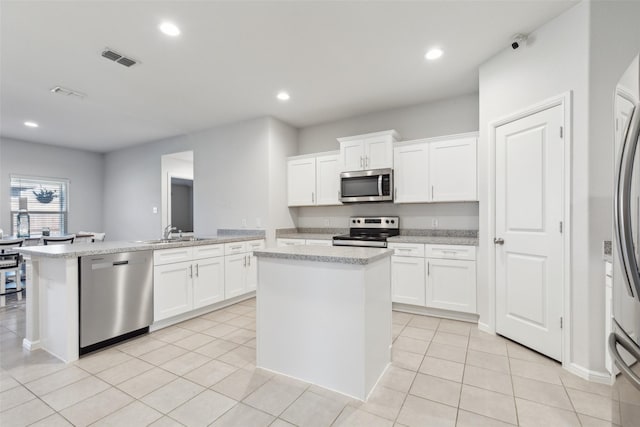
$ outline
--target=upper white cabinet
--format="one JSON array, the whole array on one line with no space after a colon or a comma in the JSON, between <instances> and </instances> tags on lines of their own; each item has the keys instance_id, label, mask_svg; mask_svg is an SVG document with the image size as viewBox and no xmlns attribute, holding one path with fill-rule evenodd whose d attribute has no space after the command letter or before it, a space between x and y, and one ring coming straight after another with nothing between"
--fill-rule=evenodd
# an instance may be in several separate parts
<instances>
[{"instance_id":1,"label":"upper white cabinet","mask_svg":"<svg viewBox=\"0 0 640 427\"><path fill-rule=\"evenodd\" d=\"M337 153L324 153L321 155L289 158L288 163L288 206L339 205L340 189L340 157Z\"/></svg>"},{"instance_id":2,"label":"upper white cabinet","mask_svg":"<svg viewBox=\"0 0 640 427\"><path fill-rule=\"evenodd\" d=\"M477 166L476 149L477 137L469 137L429 143L429 179L431 187L431 201L468 201L477 200L477 188L476 170Z\"/></svg>"},{"instance_id":3,"label":"upper white cabinet","mask_svg":"<svg viewBox=\"0 0 640 427\"><path fill-rule=\"evenodd\" d=\"M406 142L396 145L394 152L394 177L395 203L412 203L458 201L477 201L477 159L476 152L477 138L476 134L467 134L443 138L432 138Z\"/></svg>"},{"instance_id":4,"label":"upper white cabinet","mask_svg":"<svg viewBox=\"0 0 640 427\"><path fill-rule=\"evenodd\" d=\"M340 145L340 156L342 167L342 171L353 171L370 169L393 168L393 143L399 139L398 133L394 130L379 132L342 138L338 138Z\"/></svg>"}]
</instances>

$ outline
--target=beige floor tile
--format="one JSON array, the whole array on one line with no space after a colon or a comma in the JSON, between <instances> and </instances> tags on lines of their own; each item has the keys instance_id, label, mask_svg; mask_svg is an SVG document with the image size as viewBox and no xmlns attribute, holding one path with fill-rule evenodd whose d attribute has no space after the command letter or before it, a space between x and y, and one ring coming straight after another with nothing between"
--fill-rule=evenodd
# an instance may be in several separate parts
<instances>
[{"instance_id":1,"label":"beige floor tile","mask_svg":"<svg viewBox=\"0 0 640 427\"><path fill-rule=\"evenodd\" d=\"M217 359L223 362L240 368L244 367L248 365L255 364L256 358L256 349L248 347L243 346L239 346L220 356Z\"/></svg>"},{"instance_id":2,"label":"beige floor tile","mask_svg":"<svg viewBox=\"0 0 640 427\"><path fill-rule=\"evenodd\" d=\"M424 316L418 315L413 315L408 323L408 326L421 328L426 329L436 330L439 324L440 319L433 317Z\"/></svg>"},{"instance_id":3,"label":"beige floor tile","mask_svg":"<svg viewBox=\"0 0 640 427\"><path fill-rule=\"evenodd\" d=\"M521 398L533 401L542 404L568 410L574 410L564 387L523 377L515 376L512 378L515 396Z\"/></svg>"},{"instance_id":4,"label":"beige floor tile","mask_svg":"<svg viewBox=\"0 0 640 427\"><path fill-rule=\"evenodd\" d=\"M507 351L506 342L507 341L500 338L488 337L481 338L472 336L469 341L469 349L504 356L508 355Z\"/></svg>"},{"instance_id":5,"label":"beige floor tile","mask_svg":"<svg viewBox=\"0 0 640 427\"><path fill-rule=\"evenodd\" d=\"M138 399L175 380L178 376L159 368L154 368L119 384L117 387L128 394Z\"/></svg>"},{"instance_id":6,"label":"beige floor tile","mask_svg":"<svg viewBox=\"0 0 640 427\"><path fill-rule=\"evenodd\" d=\"M36 357L44 360L36 362L26 361L26 363L22 363L8 370L9 374L17 381L24 384L51 374L57 371L67 368L69 366L50 355L45 354L43 350L40 350L35 352L40 354Z\"/></svg>"},{"instance_id":7,"label":"beige floor tile","mask_svg":"<svg viewBox=\"0 0 640 427\"><path fill-rule=\"evenodd\" d=\"M456 427L507 427L512 426L515 424L510 424L491 418L485 416L462 410L459 410L457 420Z\"/></svg>"},{"instance_id":8,"label":"beige floor tile","mask_svg":"<svg viewBox=\"0 0 640 427\"><path fill-rule=\"evenodd\" d=\"M271 424L274 419L274 417L261 411L244 404L239 403L216 420L212 425L212 427L260 427L273 426L277 424Z\"/></svg>"},{"instance_id":9,"label":"beige floor tile","mask_svg":"<svg viewBox=\"0 0 640 427\"><path fill-rule=\"evenodd\" d=\"M439 426L440 427L455 426L457 413L457 409L452 407L420 398L412 395L408 395L397 419L398 423L411 427Z\"/></svg>"},{"instance_id":10,"label":"beige floor tile","mask_svg":"<svg viewBox=\"0 0 640 427\"><path fill-rule=\"evenodd\" d=\"M216 360L212 360L184 375L184 378L206 387L210 387L234 372L240 368L238 368Z\"/></svg>"},{"instance_id":11,"label":"beige floor tile","mask_svg":"<svg viewBox=\"0 0 640 427\"><path fill-rule=\"evenodd\" d=\"M224 322L239 316L239 314L229 313L231 312L217 310L213 312L206 314L200 317L207 319L208 320L212 320L218 322Z\"/></svg>"},{"instance_id":12,"label":"beige floor tile","mask_svg":"<svg viewBox=\"0 0 640 427\"><path fill-rule=\"evenodd\" d=\"M478 388L464 384L462 390L459 408L462 409L513 424L517 423L516 410L513 397L491 391Z\"/></svg>"},{"instance_id":13,"label":"beige floor tile","mask_svg":"<svg viewBox=\"0 0 640 427\"><path fill-rule=\"evenodd\" d=\"M332 425L336 427L393 427L393 421L382 418L368 412L347 406Z\"/></svg>"},{"instance_id":14,"label":"beige floor tile","mask_svg":"<svg viewBox=\"0 0 640 427\"><path fill-rule=\"evenodd\" d=\"M0 416L0 424L3 426L25 426L45 418L54 413L53 410L39 399L34 399L3 412Z\"/></svg>"},{"instance_id":15,"label":"beige floor tile","mask_svg":"<svg viewBox=\"0 0 640 427\"><path fill-rule=\"evenodd\" d=\"M243 402L253 407L261 410L276 417L278 416L306 390L307 385L302 383L298 384L289 383L279 380L276 376L261 386L243 400Z\"/></svg>"},{"instance_id":16,"label":"beige floor tile","mask_svg":"<svg viewBox=\"0 0 640 427\"><path fill-rule=\"evenodd\" d=\"M592 393L598 394L604 397L612 397L612 387L609 385L588 381L569 372L561 371L559 374L561 380L565 387Z\"/></svg>"},{"instance_id":17,"label":"beige floor tile","mask_svg":"<svg viewBox=\"0 0 640 427\"><path fill-rule=\"evenodd\" d=\"M239 328L229 325L222 323L200 332L217 338L221 338L228 334L235 331L239 329Z\"/></svg>"},{"instance_id":18,"label":"beige floor tile","mask_svg":"<svg viewBox=\"0 0 640 427\"><path fill-rule=\"evenodd\" d=\"M245 346L250 347L256 349L257 345L256 342L256 338L253 338L244 344Z\"/></svg>"},{"instance_id":19,"label":"beige floor tile","mask_svg":"<svg viewBox=\"0 0 640 427\"><path fill-rule=\"evenodd\" d=\"M393 343L393 348L401 351L405 351L423 355L425 354L429 343L426 341L405 337L401 335Z\"/></svg>"},{"instance_id":20,"label":"beige floor tile","mask_svg":"<svg viewBox=\"0 0 640 427\"><path fill-rule=\"evenodd\" d=\"M190 330L194 332L201 332L216 326L219 323L200 317L192 319L180 323L175 326L185 329Z\"/></svg>"},{"instance_id":21,"label":"beige floor tile","mask_svg":"<svg viewBox=\"0 0 640 427\"><path fill-rule=\"evenodd\" d=\"M479 367L503 373L510 373L509 359L505 356L501 356L483 352L474 350L468 350L467 354L466 363L468 365Z\"/></svg>"},{"instance_id":22,"label":"beige floor tile","mask_svg":"<svg viewBox=\"0 0 640 427\"><path fill-rule=\"evenodd\" d=\"M111 387L109 384L95 377L91 376L56 390L50 393L41 396L41 399L55 410L59 411L106 390Z\"/></svg>"},{"instance_id":23,"label":"beige floor tile","mask_svg":"<svg viewBox=\"0 0 640 427\"><path fill-rule=\"evenodd\" d=\"M612 402L611 398L574 389L567 389L567 392L576 411L576 412L609 421L612 421Z\"/></svg>"},{"instance_id":24,"label":"beige floor tile","mask_svg":"<svg viewBox=\"0 0 640 427\"><path fill-rule=\"evenodd\" d=\"M554 366L550 366L533 362L530 362L518 359L510 359L510 367L512 375L533 379L559 385L563 385L560 379L561 368Z\"/></svg>"},{"instance_id":25,"label":"beige floor tile","mask_svg":"<svg viewBox=\"0 0 640 427\"><path fill-rule=\"evenodd\" d=\"M240 316L236 317L224 322L225 323L229 325L237 327L242 328L254 322L256 320L253 318L249 317L242 315L244 316Z\"/></svg>"},{"instance_id":26,"label":"beige floor tile","mask_svg":"<svg viewBox=\"0 0 640 427\"><path fill-rule=\"evenodd\" d=\"M242 315L252 311L255 311L255 308L253 307L241 304L235 304L226 308L227 313L228 312L237 314Z\"/></svg>"},{"instance_id":27,"label":"beige floor tile","mask_svg":"<svg viewBox=\"0 0 640 427\"><path fill-rule=\"evenodd\" d=\"M7 373L3 373L5 374L0 375L0 392L1 392L14 388L21 384L18 382L12 377Z\"/></svg>"},{"instance_id":28,"label":"beige floor tile","mask_svg":"<svg viewBox=\"0 0 640 427\"><path fill-rule=\"evenodd\" d=\"M402 337L406 337L419 340L426 341L431 341L436 331L433 330L414 327L409 326L405 326L399 335Z\"/></svg>"},{"instance_id":29,"label":"beige floor tile","mask_svg":"<svg viewBox=\"0 0 640 427\"><path fill-rule=\"evenodd\" d=\"M473 366L466 366L464 373L463 383L477 387L497 392L508 395L513 395L513 388L510 375Z\"/></svg>"},{"instance_id":30,"label":"beige floor tile","mask_svg":"<svg viewBox=\"0 0 640 427\"><path fill-rule=\"evenodd\" d=\"M256 338L256 333L253 331L245 329L239 329L224 336L225 340L233 342L237 344L244 344L251 340Z\"/></svg>"},{"instance_id":31,"label":"beige floor tile","mask_svg":"<svg viewBox=\"0 0 640 427\"><path fill-rule=\"evenodd\" d=\"M189 350L193 350L211 342L216 338L200 333L195 333L180 340L171 343L177 346Z\"/></svg>"},{"instance_id":32,"label":"beige floor tile","mask_svg":"<svg viewBox=\"0 0 640 427\"><path fill-rule=\"evenodd\" d=\"M393 323L392 326L392 340L395 340L400 334L405 327L404 325L401 325Z\"/></svg>"},{"instance_id":33,"label":"beige floor tile","mask_svg":"<svg viewBox=\"0 0 640 427\"><path fill-rule=\"evenodd\" d=\"M46 394L65 386L80 380L89 376L87 372L75 366L70 366L67 368L56 372L52 374L26 384L25 386L34 393L39 396Z\"/></svg>"},{"instance_id":34,"label":"beige floor tile","mask_svg":"<svg viewBox=\"0 0 640 427\"><path fill-rule=\"evenodd\" d=\"M92 354L88 356L84 356L75 362L75 366L93 374L103 371L112 367L117 366L133 358L131 356L116 349L109 349Z\"/></svg>"},{"instance_id":35,"label":"beige floor tile","mask_svg":"<svg viewBox=\"0 0 640 427\"><path fill-rule=\"evenodd\" d=\"M221 339L217 339L212 342L196 349L195 352L202 354L211 358L216 358L224 354L233 349L238 347L238 344L227 341Z\"/></svg>"},{"instance_id":36,"label":"beige floor tile","mask_svg":"<svg viewBox=\"0 0 640 427\"><path fill-rule=\"evenodd\" d=\"M167 344L164 346L138 356L141 359L145 361L154 365L159 366L177 357L187 353L187 350L177 346L171 344Z\"/></svg>"},{"instance_id":37,"label":"beige floor tile","mask_svg":"<svg viewBox=\"0 0 640 427\"><path fill-rule=\"evenodd\" d=\"M140 399L144 403L162 413L167 414L203 391L203 387L182 378L177 379L159 388Z\"/></svg>"},{"instance_id":38,"label":"beige floor tile","mask_svg":"<svg viewBox=\"0 0 640 427\"><path fill-rule=\"evenodd\" d=\"M612 419L614 423L619 424L623 424L624 426L631 425L635 422L636 424L640 419L640 401L637 401L633 404L625 402L612 402Z\"/></svg>"},{"instance_id":39,"label":"beige floor tile","mask_svg":"<svg viewBox=\"0 0 640 427\"><path fill-rule=\"evenodd\" d=\"M433 342L429 345L426 355L440 359L452 361L460 363L465 363L467 351L462 347Z\"/></svg>"},{"instance_id":40,"label":"beige floor tile","mask_svg":"<svg viewBox=\"0 0 640 427\"><path fill-rule=\"evenodd\" d=\"M583 427L611 427L616 426L609 421L607 421L582 414L578 414L578 418L582 426ZM639 420L640 418L634 418L634 420Z\"/></svg>"},{"instance_id":41,"label":"beige floor tile","mask_svg":"<svg viewBox=\"0 0 640 427\"><path fill-rule=\"evenodd\" d=\"M423 359L423 355L418 354L400 350L392 347L392 365L413 371L417 371L421 364Z\"/></svg>"},{"instance_id":42,"label":"beige floor tile","mask_svg":"<svg viewBox=\"0 0 640 427\"><path fill-rule=\"evenodd\" d=\"M133 401L131 397L116 388L110 388L102 392L67 408L59 412L75 426L86 426L110 414L127 405Z\"/></svg>"},{"instance_id":43,"label":"beige floor tile","mask_svg":"<svg viewBox=\"0 0 640 427\"><path fill-rule=\"evenodd\" d=\"M437 331L432 341L436 343L444 344L454 346L462 347L466 349L468 345L469 337L461 335L449 333L447 332Z\"/></svg>"},{"instance_id":44,"label":"beige floor tile","mask_svg":"<svg viewBox=\"0 0 640 427\"><path fill-rule=\"evenodd\" d=\"M416 372L393 366L389 366L379 382L379 384L388 388L405 393L408 391L416 375Z\"/></svg>"},{"instance_id":45,"label":"beige floor tile","mask_svg":"<svg viewBox=\"0 0 640 427\"><path fill-rule=\"evenodd\" d=\"M73 425L65 419L58 413L54 413L47 417L42 419L36 423L30 424L30 427L73 427Z\"/></svg>"},{"instance_id":46,"label":"beige floor tile","mask_svg":"<svg viewBox=\"0 0 640 427\"><path fill-rule=\"evenodd\" d=\"M438 331L456 334L464 335L466 336L470 334L470 331L474 324L467 322L453 320L447 319L442 319L439 324Z\"/></svg>"},{"instance_id":47,"label":"beige floor tile","mask_svg":"<svg viewBox=\"0 0 640 427\"><path fill-rule=\"evenodd\" d=\"M272 427L297 427L292 424L288 422L281 419L277 419L269 426Z\"/></svg>"},{"instance_id":48,"label":"beige floor tile","mask_svg":"<svg viewBox=\"0 0 640 427\"><path fill-rule=\"evenodd\" d=\"M608 397L612 396L612 392L615 390L617 393L615 398L623 402L638 405L640 405L640 391L635 387L625 378L621 374L617 377L615 389L608 386L610 393L606 394L602 393L603 396ZM640 362L635 365L640 367ZM590 391L588 390L582 390L585 391Z\"/></svg>"},{"instance_id":49,"label":"beige floor tile","mask_svg":"<svg viewBox=\"0 0 640 427\"><path fill-rule=\"evenodd\" d=\"M516 397L516 402L518 414L519 425L523 427L558 426L580 426L580 423L575 412L552 407L521 399Z\"/></svg>"},{"instance_id":50,"label":"beige floor tile","mask_svg":"<svg viewBox=\"0 0 640 427\"><path fill-rule=\"evenodd\" d=\"M325 397L316 394L306 390L292 405L287 408L280 418L301 427L315 427L330 426L340 413L344 407L341 403Z\"/></svg>"},{"instance_id":51,"label":"beige floor tile","mask_svg":"<svg viewBox=\"0 0 640 427\"><path fill-rule=\"evenodd\" d=\"M97 374L99 378L113 385L116 385L147 371L153 368L155 366L136 358L131 359L117 366L112 367Z\"/></svg>"},{"instance_id":52,"label":"beige floor tile","mask_svg":"<svg viewBox=\"0 0 640 427\"><path fill-rule=\"evenodd\" d=\"M167 342L157 339L151 337L157 334L155 333L150 336L143 337L124 344L117 347L117 349L132 356L137 357L141 355L157 349L166 345ZM187 331L183 329L177 328L181 331L185 331L192 335L192 331Z\"/></svg>"},{"instance_id":53,"label":"beige floor tile","mask_svg":"<svg viewBox=\"0 0 640 427\"><path fill-rule=\"evenodd\" d=\"M214 385L210 388L233 399L240 401L250 394L263 384L270 379L270 376L257 370L247 370L239 369Z\"/></svg>"},{"instance_id":54,"label":"beige floor tile","mask_svg":"<svg viewBox=\"0 0 640 427\"><path fill-rule=\"evenodd\" d=\"M411 319L412 315L407 313L395 311L392 311L392 320L393 324L403 325L403 326L407 324Z\"/></svg>"},{"instance_id":55,"label":"beige floor tile","mask_svg":"<svg viewBox=\"0 0 640 427\"><path fill-rule=\"evenodd\" d=\"M464 365L460 363L445 360L428 356L426 356L420 366L419 371L421 373L438 377L457 382L462 382L464 369Z\"/></svg>"},{"instance_id":56,"label":"beige floor tile","mask_svg":"<svg viewBox=\"0 0 640 427\"><path fill-rule=\"evenodd\" d=\"M136 400L96 422L93 426L98 427L108 427L125 426L129 427L146 426L161 418L162 414L139 401Z\"/></svg>"},{"instance_id":57,"label":"beige floor tile","mask_svg":"<svg viewBox=\"0 0 640 427\"><path fill-rule=\"evenodd\" d=\"M356 406L361 405L362 401L356 399L346 395L324 388L311 384L307 390L314 393L319 395L336 401L343 404L343 405L352 404Z\"/></svg>"},{"instance_id":58,"label":"beige floor tile","mask_svg":"<svg viewBox=\"0 0 640 427\"><path fill-rule=\"evenodd\" d=\"M178 326L172 326L153 332L150 336L154 339L162 341L166 343L174 343L181 340L186 338L196 333L196 332L188 329L182 328Z\"/></svg>"},{"instance_id":59,"label":"beige floor tile","mask_svg":"<svg viewBox=\"0 0 640 427\"><path fill-rule=\"evenodd\" d=\"M30 400L36 399L36 396L26 388L21 385L18 387L4 391L5 392L0 393L0 412L2 412L16 406L18 406Z\"/></svg>"},{"instance_id":60,"label":"beige floor tile","mask_svg":"<svg viewBox=\"0 0 640 427\"><path fill-rule=\"evenodd\" d=\"M199 367L210 361L210 358L201 354L193 352L188 352L160 365L161 368L166 370L179 376L183 376L190 371Z\"/></svg>"},{"instance_id":61,"label":"beige floor tile","mask_svg":"<svg viewBox=\"0 0 640 427\"><path fill-rule=\"evenodd\" d=\"M555 365L557 362L530 349L526 347L510 341L507 343L507 347L508 357L525 360L532 362Z\"/></svg>"},{"instance_id":62,"label":"beige floor tile","mask_svg":"<svg viewBox=\"0 0 640 427\"><path fill-rule=\"evenodd\" d=\"M390 420L394 420L397 416L403 404L406 394L381 386L377 386L372 392L366 402L352 401L348 404L354 407Z\"/></svg>"},{"instance_id":63,"label":"beige floor tile","mask_svg":"<svg viewBox=\"0 0 640 427\"><path fill-rule=\"evenodd\" d=\"M150 427L184 427L184 425L173 419L167 416L163 416L154 422L150 424Z\"/></svg>"},{"instance_id":64,"label":"beige floor tile","mask_svg":"<svg viewBox=\"0 0 640 427\"><path fill-rule=\"evenodd\" d=\"M186 426L206 426L210 424L238 403L234 400L211 390L206 390L185 403L173 410L168 415Z\"/></svg>"},{"instance_id":65,"label":"beige floor tile","mask_svg":"<svg viewBox=\"0 0 640 427\"><path fill-rule=\"evenodd\" d=\"M417 375L410 390L410 394L430 400L456 407L458 406L462 386L460 383L447 380L429 375L417 374Z\"/></svg>"}]
</instances>

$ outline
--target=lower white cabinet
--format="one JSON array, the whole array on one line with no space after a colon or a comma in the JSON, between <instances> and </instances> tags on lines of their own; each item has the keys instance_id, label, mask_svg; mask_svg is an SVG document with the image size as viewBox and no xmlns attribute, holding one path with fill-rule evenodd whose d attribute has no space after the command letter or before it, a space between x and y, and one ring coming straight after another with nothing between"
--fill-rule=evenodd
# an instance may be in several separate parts
<instances>
[{"instance_id":1,"label":"lower white cabinet","mask_svg":"<svg viewBox=\"0 0 640 427\"><path fill-rule=\"evenodd\" d=\"M190 275L191 267L191 261L154 266L154 321L165 319L191 310L193 306L193 290L192 279Z\"/></svg>"},{"instance_id":2,"label":"lower white cabinet","mask_svg":"<svg viewBox=\"0 0 640 427\"><path fill-rule=\"evenodd\" d=\"M199 308L216 303L225 299L224 289L225 279L225 265L223 256L222 257L208 258L197 260L194 265L193 278L193 308Z\"/></svg>"},{"instance_id":3,"label":"lower white cabinet","mask_svg":"<svg viewBox=\"0 0 640 427\"><path fill-rule=\"evenodd\" d=\"M332 240L322 239L306 239L305 241L305 245L312 246L330 246L334 245Z\"/></svg>"},{"instance_id":4,"label":"lower white cabinet","mask_svg":"<svg viewBox=\"0 0 640 427\"><path fill-rule=\"evenodd\" d=\"M286 238L278 238L276 242L276 243L278 247L287 246L305 245L305 241L304 239Z\"/></svg>"},{"instance_id":5,"label":"lower white cabinet","mask_svg":"<svg viewBox=\"0 0 640 427\"><path fill-rule=\"evenodd\" d=\"M257 240L255 241L243 242L242 250L238 248L238 243L225 245L225 253L227 253L227 246L233 254L225 256L225 298L227 299L256 290L257 286L257 260L252 251L264 248L264 240ZM238 253L239 250L243 251Z\"/></svg>"},{"instance_id":6,"label":"lower white cabinet","mask_svg":"<svg viewBox=\"0 0 640 427\"><path fill-rule=\"evenodd\" d=\"M309 239L285 238L279 238L276 242L277 247L292 246L304 245L315 246L333 246L333 239Z\"/></svg>"},{"instance_id":7,"label":"lower white cabinet","mask_svg":"<svg viewBox=\"0 0 640 427\"><path fill-rule=\"evenodd\" d=\"M448 259L441 259L427 258L426 306L436 308L469 313L476 313L476 265L475 261Z\"/></svg>"},{"instance_id":8,"label":"lower white cabinet","mask_svg":"<svg viewBox=\"0 0 640 427\"><path fill-rule=\"evenodd\" d=\"M392 282L392 301L401 303L425 306L425 259L420 257L398 256L394 255L391 260Z\"/></svg>"}]
</instances>

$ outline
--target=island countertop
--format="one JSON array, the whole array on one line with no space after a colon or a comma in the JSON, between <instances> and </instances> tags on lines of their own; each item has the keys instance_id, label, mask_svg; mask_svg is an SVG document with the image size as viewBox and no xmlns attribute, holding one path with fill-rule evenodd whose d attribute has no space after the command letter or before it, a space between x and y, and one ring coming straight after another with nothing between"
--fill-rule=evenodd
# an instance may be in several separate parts
<instances>
[{"instance_id":1,"label":"island countertop","mask_svg":"<svg viewBox=\"0 0 640 427\"><path fill-rule=\"evenodd\" d=\"M163 243L149 243L149 241L114 241L57 245L19 247L14 249L21 253L35 257L60 258L70 258L94 255L100 255L134 251L151 250L156 250L183 247L209 245L265 239L263 235L225 235L221 236L202 238L198 240L179 240Z\"/></svg>"},{"instance_id":2,"label":"island countertop","mask_svg":"<svg viewBox=\"0 0 640 427\"><path fill-rule=\"evenodd\" d=\"M394 251L389 249L357 247L331 246L291 246L270 248L254 251L254 255L258 257L310 261L331 263L367 265L385 257L390 257Z\"/></svg>"}]
</instances>

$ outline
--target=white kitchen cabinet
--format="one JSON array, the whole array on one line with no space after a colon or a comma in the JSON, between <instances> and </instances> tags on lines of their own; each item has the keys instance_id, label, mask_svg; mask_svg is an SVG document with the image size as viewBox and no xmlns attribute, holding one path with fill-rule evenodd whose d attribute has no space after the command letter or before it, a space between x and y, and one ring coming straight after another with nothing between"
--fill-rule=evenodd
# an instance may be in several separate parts
<instances>
[{"instance_id":1,"label":"white kitchen cabinet","mask_svg":"<svg viewBox=\"0 0 640 427\"><path fill-rule=\"evenodd\" d=\"M193 308L203 307L224 300L225 297L224 292L225 275L224 271L225 265L223 256L205 258L196 260L192 265L193 271Z\"/></svg>"},{"instance_id":2,"label":"white kitchen cabinet","mask_svg":"<svg viewBox=\"0 0 640 427\"><path fill-rule=\"evenodd\" d=\"M264 248L264 240L256 240L252 241L235 243L229 243L225 245L225 282L225 298L227 299L250 292L255 290L257 286L257 260L252 251Z\"/></svg>"},{"instance_id":3,"label":"white kitchen cabinet","mask_svg":"<svg viewBox=\"0 0 640 427\"><path fill-rule=\"evenodd\" d=\"M278 238L276 241L277 246L281 247L284 246L288 246L305 245L305 240L303 239L296 239Z\"/></svg>"},{"instance_id":4,"label":"white kitchen cabinet","mask_svg":"<svg viewBox=\"0 0 640 427\"><path fill-rule=\"evenodd\" d=\"M333 155L316 156L316 175L315 184L316 192L315 205L340 205L340 162L338 153Z\"/></svg>"},{"instance_id":5,"label":"white kitchen cabinet","mask_svg":"<svg viewBox=\"0 0 640 427\"><path fill-rule=\"evenodd\" d=\"M294 159L288 160L287 173L287 177L288 187L287 191L288 197L288 206L306 206L315 204L316 180L316 160L314 156L310 158Z\"/></svg>"},{"instance_id":6,"label":"white kitchen cabinet","mask_svg":"<svg viewBox=\"0 0 640 427\"><path fill-rule=\"evenodd\" d=\"M193 306L193 289L191 273L192 264L189 260L185 262L172 263L154 267L154 321L165 319L191 310Z\"/></svg>"},{"instance_id":7,"label":"white kitchen cabinet","mask_svg":"<svg viewBox=\"0 0 640 427\"><path fill-rule=\"evenodd\" d=\"M472 313L476 313L476 274L475 261L444 259L427 258L427 267L426 306L435 308L444 309L461 312Z\"/></svg>"},{"instance_id":8,"label":"white kitchen cabinet","mask_svg":"<svg viewBox=\"0 0 640 427\"><path fill-rule=\"evenodd\" d=\"M477 183L476 170L477 166L476 149L477 137L464 137L445 141L431 142L429 146L429 181L431 188L431 201L472 201L477 200Z\"/></svg>"},{"instance_id":9,"label":"white kitchen cabinet","mask_svg":"<svg viewBox=\"0 0 640 427\"><path fill-rule=\"evenodd\" d=\"M258 277L257 262L257 257L250 252L247 256L247 262L248 264L246 268L246 275L245 282L246 292L255 291L257 288Z\"/></svg>"},{"instance_id":10,"label":"white kitchen cabinet","mask_svg":"<svg viewBox=\"0 0 640 427\"><path fill-rule=\"evenodd\" d=\"M309 239L283 238L279 238L277 241L277 246L281 247L288 246L298 246L302 245L319 246L332 246L334 242L330 239Z\"/></svg>"},{"instance_id":11,"label":"white kitchen cabinet","mask_svg":"<svg viewBox=\"0 0 640 427\"><path fill-rule=\"evenodd\" d=\"M305 241L305 245L312 246L331 246L333 245L333 241L329 239L306 239Z\"/></svg>"},{"instance_id":12,"label":"white kitchen cabinet","mask_svg":"<svg viewBox=\"0 0 640 427\"><path fill-rule=\"evenodd\" d=\"M426 202L430 200L430 196L429 173L427 165L429 164L429 144L425 142L407 145L397 146L394 150L394 187L395 191L394 200L395 203L413 203Z\"/></svg>"},{"instance_id":13,"label":"white kitchen cabinet","mask_svg":"<svg viewBox=\"0 0 640 427\"><path fill-rule=\"evenodd\" d=\"M398 133L394 130L379 132L342 138L338 138L340 145L340 155L342 171L351 171L372 169L393 168L393 143L399 139Z\"/></svg>"},{"instance_id":14,"label":"white kitchen cabinet","mask_svg":"<svg viewBox=\"0 0 640 427\"><path fill-rule=\"evenodd\" d=\"M394 255L391 260L392 280L392 301L394 302L424 306L425 304L425 259L421 257L400 256Z\"/></svg>"}]
</instances>

